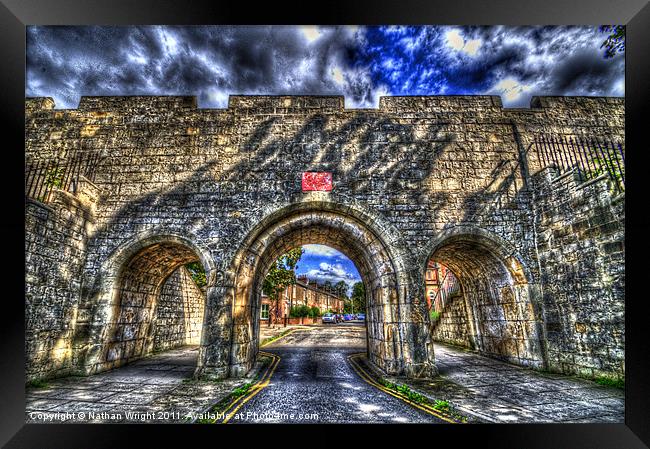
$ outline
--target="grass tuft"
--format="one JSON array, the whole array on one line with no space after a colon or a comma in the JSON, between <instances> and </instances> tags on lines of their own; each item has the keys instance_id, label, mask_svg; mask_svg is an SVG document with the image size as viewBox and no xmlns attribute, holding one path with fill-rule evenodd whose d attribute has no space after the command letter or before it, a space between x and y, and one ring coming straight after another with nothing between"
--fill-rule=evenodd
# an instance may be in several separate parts
<instances>
[{"instance_id":1,"label":"grass tuft","mask_svg":"<svg viewBox=\"0 0 650 449\"><path fill-rule=\"evenodd\" d=\"M385 387L401 394L410 400L419 404L424 404L428 405L447 416L452 418L459 422L465 423L468 422L468 417L459 413L445 400L437 400L433 403L425 396L411 390L409 386L392 383L382 378L379 382Z\"/></svg>"},{"instance_id":2,"label":"grass tuft","mask_svg":"<svg viewBox=\"0 0 650 449\"><path fill-rule=\"evenodd\" d=\"M600 376L595 379L595 382L601 385L614 387L623 389L625 386L624 380L623 379L607 377L608 376Z\"/></svg>"},{"instance_id":3,"label":"grass tuft","mask_svg":"<svg viewBox=\"0 0 650 449\"><path fill-rule=\"evenodd\" d=\"M47 382L42 379L33 379L28 382L27 381L27 386L33 388L46 388L50 385Z\"/></svg>"}]
</instances>

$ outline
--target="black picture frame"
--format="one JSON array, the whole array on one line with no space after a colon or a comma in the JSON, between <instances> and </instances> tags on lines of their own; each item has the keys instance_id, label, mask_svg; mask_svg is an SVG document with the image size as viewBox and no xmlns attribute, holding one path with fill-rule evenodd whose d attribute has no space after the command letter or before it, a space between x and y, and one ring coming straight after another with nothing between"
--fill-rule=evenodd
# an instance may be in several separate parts
<instances>
[{"instance_id":1,"label":"black picture frame","mask_svg":"<svg viewBox=\"0 0 650 449\"><path fill-rule=\"evenodd\" d=\"M0 71L0 108L5 129L1 143L4 157L12 161L2 169L5 190L4 200L9 209L0 222L4 238L5 260L9 261L5 271L0 343L2 350L0 361L0 396L4 405L0 411L0 443L9 448L70 448L131 447L144 440L149 448L172 442L183 445L200 444L198 438L208 438L216 444L235 444L234 438L245 438L247 443L304 444L325 440L319 434L331 432L334 440L360 444L369 436L395 436L398 444L460 445L469 438L486 447L515 448L647 448L650 444L649 407L650 385L646 346L643 280L645 265L643 256L650 253L650 244L645 236L650 229L643 171L648 152L646 136L650 65L650 5L643 0L613 2L606 0L504 0L491 2L462 0L426 3L416 0L341 1L314 3L293 1L253 4L249 2L149 0L138 1L60 0L2 0L0 11L3 56ZM636 207L627 208L626 233L628 237L626 268L628 279L626 303L626 387L625 424L511 424L460 426L400 425L394 426L360 425L299 426L300 436L296 438L296 428L286 429L276 425L261 425L252 432L239 427L211 426L84 424L25 424L24 317L24 264L24 245L19 236L24 234L24 193L21 189L24 137L25 26L30 25L230 24L481 24L526 25L559 24L585 25L626 24L626 148L631 149L626 156L626 205L637 203Z\"/></svg>"}]
</instances>

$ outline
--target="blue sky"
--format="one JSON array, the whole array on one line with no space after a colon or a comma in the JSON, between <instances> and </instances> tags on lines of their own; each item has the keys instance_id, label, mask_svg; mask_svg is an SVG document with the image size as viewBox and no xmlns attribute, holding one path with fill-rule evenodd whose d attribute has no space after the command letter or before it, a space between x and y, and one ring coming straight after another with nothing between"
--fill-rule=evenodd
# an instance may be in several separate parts
<instances>
[{"instance_id":1,"label":"blue sky","mask_svg":"<svg viewBox=\"0 0 650 449\"><path fill-rule=\"evenodd\" d=\"M348 294L350 294L352 285L356 282L361 281L359 273L351 260L342 253L328 246L313 244L302 246L305 251L300 260L296 271L297 275L307 274L309 278L322 282L329 281L334 285L342 280L348 284L349 289Z\"/></svg>"},{"instance_id":2,"label":"blue sky","mask_svg":"<svg viewBox=\"0 0 650 449\"><path fill-rule=\"evenodd\" d=\"M606 37L596 26L562 27L393 26L381 27L345 26L206 26L68 27L28 26L27 31L26 96L53 96L57 108L75 108L81 95L196 95L199 107L225 108L230 94L344 95L346 107L373 108L381 95L420 95L479 94L500 95L505 107L528 107L532 95L624 96L624 53L605 60L601 46Z\"/></svg>"}]
</instances>

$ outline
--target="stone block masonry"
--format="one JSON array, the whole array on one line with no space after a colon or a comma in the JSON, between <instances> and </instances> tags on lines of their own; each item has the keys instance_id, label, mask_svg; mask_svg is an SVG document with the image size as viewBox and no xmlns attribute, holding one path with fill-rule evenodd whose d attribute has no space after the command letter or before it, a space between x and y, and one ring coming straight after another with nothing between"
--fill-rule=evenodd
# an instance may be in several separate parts
<instances>
[{"instance_id":1,"label":"stone block masonry","mask_svg":"<svg viewBox=\"0 0 650 449\"><path fill-rule=\"evenodd\" d=\"M28 199L25 206L25 350L27 355L26 380L30 380L73 373L77 361L74 349L75 327L78 316L79 299L83 275L87 234L93 224L93 212L98 196L97 188L86 180L80 184L78 195L74 195L58 190L54 191L53 200L48 206Z\"/></svg>"},{"instance_id":2,"label":"stone block masonry","mask_svg":"<svg viewBox=\"0 0 650 449\"><path fill-rule=\"evenodd\" d=\"M580 181L574 171L559 177L551 168L540 172L534 177L538 194L536 199L539 261L544 277L543 307L545 322L545 343L550 370L592 377L607 376L624 379L625 269L625 211L624 194L616 194L610 181L604 176L585 182Z\"/></svg>"},{"instance_id":3,"label":"stone block masonry","mask_svg":"<svg viewBox=\"0 0 650 449\"><path fill-rule=\"evenodd\" d=\"M537 133L624 139L624 100L595 97L538 97L528 109L504 109L496 96L382 97L378 109L345 109L343 97L303 96L232 96L227 109L199 109L195 97L83 97L77 109L57 110L51 98L26 99L26 149L28 158L63 158L76 151L102 155L93 177L98 194L80 245L74 247L77 223L64 228L60 224L72 206L49 211L39 205L27 206L27 341L38 341L37 332L47 332L49 344L28 344L28 368L42 376L57 376L74 367L88 374L103 371L183 341L197 341L195 320L183 338L180 300L199 304L197 293L188 283L176 283L170 296L170 284L183 264L200 260L208 278L201 319L195 305L189 315L202 320L197 374L221 377L245 373L257 354L259 301L263 272L271 259L292 245L324 242L353 257L368 287L368 328L370 360L388 373L417 377L435 375L434 348L424 294L424 271L429 257L438 256L458 276L464 295L468 340L482 353L528 366L589 375L621 373L622 309L623 281L621 217L608 191L585 194L560 181L537 182L544 168L529 147ZM302 172L332 172L332 192L302 192ZM47 226L61 227L61 240L38 237ZM165 312L169 333L163 338L155 311ZM78 250L70 257L62 257L59 248L70 245ZM58 271L75 273L63 285ZM591 293L603 287L609 296L599 299ZM606 339L606 349L597 349L595 338ZM580 212L570 217L572 200ZM572 260L576 254L585 254L586 260ZM584 237L570 237L580 229ZM566 204L557 210L555 199ZM587 317L582 310L598 312Z\"/></svg>"},{"instance_id":4,"label":"stone block masonry","mask_svg":"<svg viewBox=\"0 0 650 449\"><path fill-rule=\"evenodd\" d=\"M437 321L432 323L432 337L434 341L444 342L463 347L472 348L473 343L470 337L470 328L471 324L468 319L468 315L466 311L465 300L461 293L450 298L444 309L440 315Z\"/></svg>"},{"instance_id":5,"label":"stone block masonry","mask_svg":"<svg viewBox=\"0 0 650 449\"><path fill-rule=\"evenodd\" d=\"M154 312L153 351L162 351L186 345L200 345L201 331L205 306L204 293L197 287L186 268L181 266L172 273L162 286L160 296Z\"/></svg>"}]
</instances>

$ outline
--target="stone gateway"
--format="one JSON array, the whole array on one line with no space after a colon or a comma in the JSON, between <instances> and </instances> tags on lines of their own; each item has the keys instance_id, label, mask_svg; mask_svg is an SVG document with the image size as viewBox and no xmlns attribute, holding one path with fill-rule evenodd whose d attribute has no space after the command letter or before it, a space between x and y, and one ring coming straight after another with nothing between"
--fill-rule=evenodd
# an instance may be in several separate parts
<instances>
[{"instance_id":1,"label":"stone gateway","mask_svg":"<svg viewBox=\"0 0 650 449\"><path fill-rule=\"evenodd\" d=\"M356 265L367 289L367 353L372 363L390 375L429 377L437 375L433 342L444 334L486 355L533 368L586 376L624 377L624 192L612 188L616 180L602 170L602 159L584 160L576 146L564 150L573 164L548 163L548 147L539 145L539 136L624 141L624 99L595 97L534 97L528 109L504 109L496 96L381 97L378 109L345 109L343 97L311 96L230 96L228 109L197 109L195 97L83 97L77 109L57 110L49 97L26 99L26 332L27 380L104 371L156 352L188 344L201 344L196 375L219 378L243 375L252 367L258 353L261 285L268 268L281 253L300 245L318 243L343 251ZM430 258L448 266L458 278L462 290L436 324L444 333L432 327L426 303L424 273ZM207 284L203 290L193 283L185 265L197 261L205 268ZM316 188L304 188L305 173L332 174ZM596 170L587 180L584 167Z\"/></svg>"}]
</instances>

